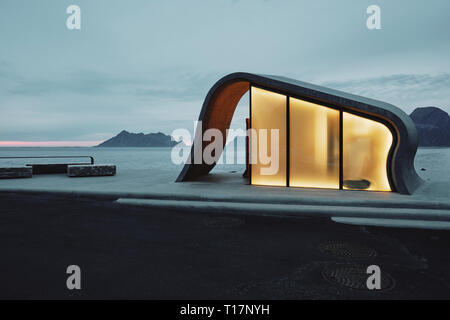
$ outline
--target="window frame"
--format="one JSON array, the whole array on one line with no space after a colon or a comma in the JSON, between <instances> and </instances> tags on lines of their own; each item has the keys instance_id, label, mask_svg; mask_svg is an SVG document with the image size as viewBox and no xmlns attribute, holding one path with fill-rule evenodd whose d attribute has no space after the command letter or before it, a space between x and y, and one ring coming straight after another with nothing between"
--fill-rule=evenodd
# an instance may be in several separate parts
<instances>
[{"instance_id":1,"label":"window frame","mask_svg":"<svg viewBox=\"0 0 450 320\"><path fill-rule=\"evenodd\" d=\"M285 91L272 88L249 82L249 129L252 129L252 119L251 115L252 107L252 87L268 91L286 96L286 131L286 187L293 187L289 185L290 165L290 98L299 99L325 107L331 108L339 111L339 189L328 189L331 190L350 190L343 188L343 112L345 112L367 119L375 121L382 124L390 130L393 138L392 144L389 150L386 165L386 170L387 176L391 190L391 192L396 192L395 184L392 179L393 155L398 146L398 134L393 125L388 121L380 117L375 116L355 110L348 106L340 105L331 103L310 97L289 93ZM249 162L249 184L252 185L251 176L252 165L250 160ZM372 192L384 192L382 191L369 191ZM294 187L298 189L303 187ZM249 151L251 146L249 145Z\"/></svg>"}]
</instances>

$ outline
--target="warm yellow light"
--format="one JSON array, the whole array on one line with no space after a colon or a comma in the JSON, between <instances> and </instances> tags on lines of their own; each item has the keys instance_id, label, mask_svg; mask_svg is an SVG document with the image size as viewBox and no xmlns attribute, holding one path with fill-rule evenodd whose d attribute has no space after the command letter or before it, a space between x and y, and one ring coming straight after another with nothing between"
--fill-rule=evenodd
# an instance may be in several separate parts
<instances>
[{"instance_id":1,"label":"warm yellow light","mask_svg":"<svg viewBox=\"0 0 450 320\"><path fill-rule=\"evenodd\" d=\"M290 171L289 182L290 186L299 187L326 188L339 189L339 111L312 103L290 97Z\"/></svg>"},{"instance_id":2,"label":"warm yellow light","mask_svg":"<svg viewBox=\"0 0 450 320\"><path fill-rule=\"evenodd\" d=\"M251 157L257 157L257 159L251 159L252 163L251 170L251 183L255 185L286 186L286 119L287 100L286 96L257 88L251 86L251 127L255 130L257 139L251 138ZM278 141L271 141L271 129L278 129ZM265 163L267 159L261 158L261 154L266 154L271 161L270 163ZM277 167L273 174L267 174L267 172L276 165Z\"/></svg>"},{"instance_id":3,"label":"warm yellow light","mask_svg":"<svg viewBox=\"0 0 450 320\"><path fill-rule=\"evenodd\" d=\"M388 179L387 166L388 154L393 142L393 136L389 129L384 125L375 121L344 112L343 115L343 173L344 189L353 189L377 191L392 191Z\"/></svg>"},{"instance_id":4,"label":"warm yellow light","mask_svg":"<svg viewBox=\"0 0 450 320\"><path fill-rule=\"evenodd\" d=\"M339 189L340 156L343 162L343 188L355 190L386 191L391 191L387 169L388 154L393 143L393 137L391 131L382 123L345 112L343 112L342 142L343 154L340 155L340 126L339 120L340 112L334 109L294 98L289 97L289 134L287 131L287 96L257 88L251 87L251 126L255 133L250 140L251 176L251 183L255 185L286 186L287 134L290 142L289 149L289 185L295 187L324 188ZM274 166L276 161L276 170L267 175L267 169ZM271 130L277 130L277 136L271 136Z\"/></svg>"}]
</instances>

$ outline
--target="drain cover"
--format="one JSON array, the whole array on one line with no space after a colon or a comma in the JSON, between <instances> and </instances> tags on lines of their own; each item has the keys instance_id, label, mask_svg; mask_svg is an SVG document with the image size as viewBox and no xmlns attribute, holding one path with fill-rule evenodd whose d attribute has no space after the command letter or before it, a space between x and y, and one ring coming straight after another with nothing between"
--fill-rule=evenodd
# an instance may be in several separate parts
<instances>
[{"instance_id":1,"label":"drain cover","mask_svg":"<svg viewBox=\"0 0 450 320\"><path fill-rule=\"evenodd\" d=\"M371 248L361 245L353 244L349 243L335 242L329 242L322 244L318 247L322 252L338 258L355 259L371 259L377 257L377 252Z\"/></svg>"},{"instance_id":2,"label":"drain cover","mask_svg":"<svg viewBox=\"0 0 450 320\"><path fill-rule=\"evenodd\" d=\"M231 228L239 226L245 223L244 219L239 218L235 217L209 217L204 219L204 224L209 227L218 228Z\"/></svg>"},{"instance_id":3,"label":"drain cover","mask_svg":"<svg viewBox=\"0 0 450 320\"><path fill-rule=\"evenodd\" d=\"M322 272L324 279L333 284L337 284L348 288L360 290L369 290L367 287L367 280L370 275L366 273L366 267L360 265L350 264L335 264L326 267ZM381 272L381 290L389 289L393 287L395 283L393 278L389 274L385 272Z\"/></svg>"}]
</instances>

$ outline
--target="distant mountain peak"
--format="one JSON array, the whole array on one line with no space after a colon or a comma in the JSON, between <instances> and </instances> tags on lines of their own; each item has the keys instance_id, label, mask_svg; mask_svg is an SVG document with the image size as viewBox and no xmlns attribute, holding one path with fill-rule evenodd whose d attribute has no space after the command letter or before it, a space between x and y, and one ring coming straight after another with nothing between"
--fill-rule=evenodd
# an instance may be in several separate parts
<instances>
[{"instance_id":1,"label":"distant mountain peak","mask_svg":"<svg viewBox=\"0 0 450 320\"><path fill-rule=\"evenodd\" d=\"M432 106L428 106L424 107L419 107L414 110L411 114L425 112L435 112L448 114L448 113L438 107Z\"/></svg>"},{"instance_id":2,"label":"distant mountain peak","mask_svg":"<svg viewBox=\"0 0 450 320\"><path fill-rule=\"evenodd\" d=\"M410 116L417 128L419 137L419 146L437 146L446 147L450 146L450 117L448 113L437 107L430 106L428 107L423 107L417 108L412 112Z\"/></svg>"},{"instance_id":3,"label":"distant mountain peak","mask_svg":"<svg viewBox=\"0 0 450 320\"><path fill-rule=\"evenodd\" d=\"M96 147L172 147L179 143L172 140L172 137L161 132L155 133L143 134L145 133L131 133L123 129L119 134L105 141Z\"/></svg>"}]
</instances>

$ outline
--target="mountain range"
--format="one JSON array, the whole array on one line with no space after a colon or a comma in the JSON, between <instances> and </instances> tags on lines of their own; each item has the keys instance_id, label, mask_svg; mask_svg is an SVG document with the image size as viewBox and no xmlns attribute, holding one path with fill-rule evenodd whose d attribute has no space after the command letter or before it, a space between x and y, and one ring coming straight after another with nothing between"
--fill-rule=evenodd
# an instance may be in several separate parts
<instances>
[{"instance_id":1,"label":"mountain range","mask_svg":"<svg viewBox=\"0 0 450 320\"><path fill-rule=\"evenodd\" d=\"M419 142L419 147L450 147L450 117L448 113L437 107L421 107L415 109L410 115L418 130ZM172 147L179 143L172 140L171 135L166 135L160 132L147 134L141 133L133 133L123 130L122 132L98 145L97 147Z\"/></svg>"}]
</instances>

